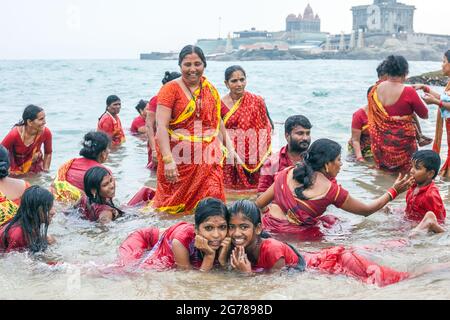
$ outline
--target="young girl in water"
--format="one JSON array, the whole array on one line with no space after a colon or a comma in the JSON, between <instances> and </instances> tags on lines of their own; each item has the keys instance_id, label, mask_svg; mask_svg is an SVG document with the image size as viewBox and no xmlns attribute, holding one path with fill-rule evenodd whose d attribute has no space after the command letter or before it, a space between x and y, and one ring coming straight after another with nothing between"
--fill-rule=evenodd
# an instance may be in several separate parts
<instances>
[{"instance_id":1,"label":"young girl in water","mask_svg":"<svg viewBox=\"0 0 450 320\"><path fill-rule=\"evenodd\" d=\"M332 274L343 274L357 278L368 284L375 284L379 286L384 286L396 283L404 279L416 277L424 273L440 269L449 268L449 264L430 266L423 270L412 273L396 271L387 267L379 265L357 254L354 248L345 248L340 246L323 249L318 252L303 252L299 253L292 247L287 244L271 238L263 232L260 212L254 203L247 200L239 200L230 207L227 221L233 249L230 258L231 267L241 272L250 273L264 271L275 271L287 267L293 267L299 270L317 270Z\"/></svg>"},{"instance_id":2,"label":"young girl in water","mask_svg":"<svg viewBox=\"0 0 450 320\"><path fill-rule=\"evenodd\" d=\"M103 224L106 224L116 219L125 213L113 204L113 199L115 195L115 180L109 171L102 167L93 167L86 172L84 176L84 191L85 193L75 206L79 211L82 218Z\"/></svg>"},{"instance_id":3,"label":"young girl in water","mask_svg":"<svg viewBox=\"0 0 450 320\"><path fill-rule=\"evenodd\" d=\"M15 250L29 250L33 253L44 251L48 245L54 242L53 238L47 235L47 229L55 212L53 208L53 196L50 192L43 188L38 186L32 186L24 192L22 199L21 204L14 218L0 229L0 252L9 252Z\"/></svg>"},{"instance_id":4,"label":"young girl in water","mask_svg":"<svg viewBox=\"0 0 450 320\"><path fill-rule=\"evenodd\" d=\"M215 266L225 265L232 239L227 238L227 224L226 217L228 213L227 209L222 201L212 198L207 198L199 202L195 210L195 225L185 222L180 222L165 230L152 227L139 230L132 233L122 244L119 249L119 264L128 267L157 269L161 270L175 268L184 270L195 269L206 272L210 270Z\"/></svg>"}]
</instances>

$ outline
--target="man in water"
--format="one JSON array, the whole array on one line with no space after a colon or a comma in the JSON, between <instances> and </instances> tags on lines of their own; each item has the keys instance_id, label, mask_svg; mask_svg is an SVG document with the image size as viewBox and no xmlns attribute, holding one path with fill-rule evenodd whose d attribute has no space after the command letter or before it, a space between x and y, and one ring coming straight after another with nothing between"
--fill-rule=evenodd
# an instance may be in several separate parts
<instances>
[{"instance_id":1,"label":"man in water","mask_svg":"<svg viewBox=\"0 0 450 320\"><path fill-rule=\"evenodd\" d=\"M264 192L273 184L276 174L288 167L295 165L298 161L302 160L302 153L308 150L311 142L311 130L312 126L309 120L305 116L299 115L295 115L288 118L285 123L285 136L287 143L280 151L274 154L269 158L266 161L261 169L260 177L258 187L258 195Z\"/></svg>"}]
</instances>

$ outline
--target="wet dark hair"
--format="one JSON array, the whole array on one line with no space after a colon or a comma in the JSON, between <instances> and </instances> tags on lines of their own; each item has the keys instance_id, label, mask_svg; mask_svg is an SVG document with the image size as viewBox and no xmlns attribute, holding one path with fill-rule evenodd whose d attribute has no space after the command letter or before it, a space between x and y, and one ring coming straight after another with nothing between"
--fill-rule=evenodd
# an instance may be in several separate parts
<instances>
[{"instance_id":1,"label":"wet dark hair","mask_svg":"<svg viewBox=\"0 0 450 320\"><path fill-rule=\"evenodd\" d=\"M177 72L172 72L166 71L165 74L164 78L162 80L162 84L164 85L169 82L178 78L181 77L181 73Z\"/></svg>"},{"instance_id":2,"label":"wet dark hair","mask_svg":"<svg viewBox=\"0 0 450 320\"><path fill-rule=\"evenodd\" d=\"M441 163L441 159L439 154L431 150L422 150L415 153L414 153L412 157L412 161L422 165L426 168L427 171L432 171L432 169L435 173L433 177L434 180L438 174L440 169Z\"/></svg>"},{"instance_id":3,"label":"wet dark hair","mask_svg":"<svg viewBox=\"0 0 450 320\"><path fill-rule=\"evenodd\" d=\"M111 141L108 135L103 132L99 132L91 131L84 136L84 140L82 144L83 148L80 150L79 154L85 158L93 160L97 160L101 152L105 151L110 145Z\"/></svg>"},{"instance_id":4,"label":"wet dark hair","mask_svg":"<svg viewBox=\"0 0 450 320\"><path fill-rule=\"evenodd\" d=\"M246 78L246 73L244 69L240 66L238 65L234 65L229 67L225 70L225 81L229 81L233 73L237 71L241 71L244 75Z\"/></svg>"},{"instance_id":5,"label":"wet dark hair","mask_svg":"<svg viewBox=\"0 0 450 320\"><path fill-rule=\"evenodd\" d=\"M367 96L369 96L369 95L372 90L374 86L370 86L367 91Z\"/></svg>"},{"instance_id":6,"label":"wet dark hair","mask_svg":"<svg viewBox=\"0 0 450 320\"><path fill-rule=\"evenodd\" d=\"M200 47L192 45L186 45L181 51L179 55L179 60L178 65L181 67L182 62L185 58L187 55L195 53L196 54L197 54L203 63L205 68L207 67L206 57L205 56L202 49Z\"/></svg>"},{"instance_id":7,"label":"wet dark hair","mask_svg":"<svg viewBox=\"0 0 450 320\"><path fill-rule=\"evenodd\" d=\"M135 108L140 115L140 113L141 111L145 109L148 103L148 101L142 100L140 100L138 104L135 107Z\"/></svg>"},{"instance_id":8,"label":"wet dark hair","mask_svg":"<svg viewBox=\"0 0 450 320\"><path fill-rule=\"evenodd\" d=\"M409 72L409 65L406 59L402 56L397 56L391 55L387 57L387 58L384 62L384 69L386 74L393 77L397 77L406 76Z\"/></svg>"},{"instance_id":9,"label":"wet dark hair","mask_svg":"<svg viewBox=\"0 0 450 320\"><path fill-rule=\"evenodd\" d=\"M228 208L229 213L227 219L228 224L232 217L240 214L255 226L255 227L262 223L261 216L261 212L254 202L247 200L238 200ZM302 255L298 251L298 250L289 243L283 242L287 245L292 249L299 259L297 265L293 267L295 269L299 271L304 271L306 267L306 263ZM270 234L263 230L260 235L260 238L265 239L271 238Z\"/></svg>"},{"instance_id":10,"label":"wet dark hair","mask_svg":"<svg viewBox=\"0 0 450 320\"><path fill-rule=\"evenodd\" d=\"M22 116L22 120L21 120L16 124L13 126L26 126L28 120L32 121L36 120L39 113L43 111L44 111L44 109L38 106L30 104L25 108L23 113Z\"/></svg>"},{"instance_id":11,"label":"wet dark hair","mask_svg":"<svg viewBox=\"0 0 450 320\"><path fill-rule=\"evenodd\" d=\"M444 55L447 59L448 62L450 62L450 50L446 51L446 53Z\"/></svg>"},{"instance_id":12,"label":"wet dark hair","mask_svg":"<svg viewBox=\"0 0 450 320\"><path fill-rule=\"evenodd\" d=\"M310 129L312 128L312 124L310 123L309 119L302 115L293 115L295 116L290 116L285 122L285 133L287 134L291 134L291 133L295 127L300 126L301 126L306 129Z\"/></svg>"},{"instance_id":13,"label":"wet dark hair","mask_svg":"<svg viewBox=\"0 0 450 320\"><path fill-rule=\"evenodd\" d=\"M0 179L2 179L8 176L9 174L10 163L9 154L8 150L4 147L5 146L0 145Z\"/></svg>"},{"instance_id":14,"label":"wet dark hair","mask_svg":"<svg viewBox=\"0 0 450 320\"><path fill-rule=\"evenodd\" d=\"M115 95L111 95L107 97L106 101L106 105L107 107L114 103L115 102L122 100L117 96Z\"/></svg>"},{"instance_id":15,"label":"wet dark hair","mask_svg":"<svg viewBox=\"0 0 450 320\"><path fill-rule=\"evenodd\" d=\"M100 167L93 167L86 171L84 178L84 191L88 199L89 204L95 203L98 204L102 204L107 205L113 209L118 211L119 215L123 215L124 211L121 210L116 207L111 199L105 199L100 196L101 185L102 181L105 176L112 175L109 171L104 168ZM92 189L96 190L95 197L92 193Z\"/></svg>"},{"instance_id":16,"label":"wet dark hair","mask_svg":"<svg viewBox=\"0 0 450 320\"><path fill-rule=\"evenodd\" d=\"M385 60L381 62L376 69L378 78L380 78L386 75L386 69L385 71L386 64L386 60Z\"/></svg>"},{"instance_id":17,"label":"wet dark hair","mask_svg":"<svg viewBox=\"0 0 450 320\"><path fill-rule=\"evenodd\" d=\"M12 226L18 224L22 227L23 233L29 246L29 250L34 253L45 250L48 246L47 237L47 231L49 223L49 213L53 206L54 198L52 194L47 190L39 186L30 186L24 193L21 199L21 204L16 214L13 218L7 225L5 229L2 241L5 248L7 248L9 243L8 233Z\"/></svg>"},{"instance_id":18,"label":"wet dark hair","mask_svg":"<svg viewBox=\"0 0 450 320\"><path fill-rule=\"evenodd\" d=\"M106 106L105 110L101 116L97 119L100 121L103 116L107 113L108 109L109 106L115 102L122 100L117 96L115 95L111 95L107 97L106 102Z\"/></svg>"},{"instance_id":19,"label":"wet dark hair","mask_svg":"<svg viewBox=\"0 0 450 320\"><path fill-rule=\"evenodd\" d=\"M327 139L319 139L313 143L305 154L303 161L298 162L293 172L293 179L302 185L295 189L295 193L298 198L302 200L307 200L307 199L302 192L313 185L314 173L319 171L324 168L325 164L334 161L341 153L341 147L337 142Z\"/></svg>"},{"instance_id":20,"label":"wet dark hair","mask_svg":"<svg viewBox=\"0 0 450 320\"><path fill-rule=\"evenodd\" d=\"M205 198L199 202L194 211L195 211L194 217L195 223L195 228L199 228L200 224L207 220L209 218L215 216L220 216L227 220L228 210L225 204L221 200L214 198Z\"/></svg>"},{"instance_id":21,"label":"wet dark hair","mask_svg":"<svg viewBox=\"0 0 450 320\"><path fill-rule=\"evenodd\" d=\"M227 217L227 222L229 223L232 217L240 214L254 225L255 227L262 224L261 216L261 212L254 202L247 200L243 199L235 202L227 209L229 213ZM267 232L263 231L260 236L263 238L270 238L270 236Z\"/></svg>"}]
</instances>

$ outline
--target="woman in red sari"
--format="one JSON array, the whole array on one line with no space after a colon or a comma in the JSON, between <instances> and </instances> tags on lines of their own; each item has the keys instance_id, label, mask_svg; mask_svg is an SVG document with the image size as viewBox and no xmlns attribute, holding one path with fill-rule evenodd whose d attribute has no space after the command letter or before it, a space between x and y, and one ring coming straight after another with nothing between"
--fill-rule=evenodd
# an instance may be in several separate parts
<instances>
[{"instance_id":1,"label":"woman in red sari","mask_svg":"<svg viewBox=\"0 0 450 320\"><path fill-rule=\"evenodd\" d=\"M227 137L221 118L221 103L219 94L215 88L203 75L206 64L206 60L201 48L194 46L187 46L180 52L179 61L182 77L172 81L163 86L158 95L158 106L156 114L157 124L157 132L156 136L158 161L157 176L157 189L152 205L157 211L166 212L170 214L184 213L188 215L202 198L211 197L225 200L223 180L223 174L221 166L222 155L219 134L223 137Z\"/></svg>"},{"instance_id":2,"label":"woman in red sari","mask_svg":"<svg viewBox=\"0 0 450 320\"><path fill-rule=\"evenodd\" d=\"M427 104L439 106L437 117L436 131L436 135L433 147L434 152L440 153L443 133L443 123L445 122L447 134L447 142L448 150L447 159L441 170L440 175L446 178L450 178L450 81L446 87L442 95L430 89L429 87L422 84L413 86L417 89L425 92L424 100ZM444 76L450 77L450 49L444 55L443 60L442 69Z\"/></svg>"},{"instance_id":3,"label":"woman in red sari","mask_svg":"<svg viewBox=\"0 0 450 320\"><path fill-rule=\"evenodd\" d=\"M225 70L225 84L230 91L222 100L222 118L228 134L234 145L234 148L244 163L235 165L229 164L224 164L224 182L226 188L235 189L256 189L258 185L261 167L264 163L271 153L271 137L273 125L263 98L253 94L245 90L246 84L246 74L244 70L241 66L231 66Z\"/></svg>"},{"instance_id":4,"label":"woman in red sari","mask_svg":"<svg viewBox=\"0 0 450 320\"><path fill-rule=\"evenodd\" d=\"M117 147L125 142L125 136L122 125L120 119L118 115L121 109L121 102L120 98L115 95L112 95L107 98L106 103L107 106L105 111L99 119L97 129L97 131L101 131L106 133L111 139L113 147Z\"/></svg>"},{"instance_id":5,"label":"woman in red sari","mask_svg":"<svg viewBox=\"0 0 450 320\"><path fill-rule=\"evenodd\" d=\"M370 92L368 98L368 102L369 110L368 114L372 153L377 168L391 172L400 172L407 173L411 168L411 157L417 151L416 130L414 124L414 112L422 119L428 119L428 110L423 102L418 95L414 88L405 86L404 82L408 74L408 63L404 57L400 56L390 56L385 60L384 69L388 76L386 81L380 82L375 85Z\"/></svg>"},{"instance_id":6,"label":"woman in red sari","mask_svg":"<svg viewBox=\"0 0 450 320\"><path fill-rule=\"evenodd\" d=\"M109 170L101 164L107 161L109 154L109 149L111 145L111 141L108 136L103 132L89 132L84 136L83 147L79 153L82 157L72 159L63 164L58 170L57 175L53 183L52 190L56 200L67 202L75 202L79 200L83 194L84 184L84 175L91 167L101 167Z\"/></svg>"},{"instance_id":7,"label":"woman in red sari","mask_svg":"<svg viewBox=\"0 0 450 320\"><path fill-rule=\"evenodd\" d=\"M272 233L294 235L300 239L311 240L321 239L325 232L336 223L336 217L323 215L329 206L333 205L345 211L359 215L368 216L383 208L388 202L394 199L397 195L406 191L412 183L412 178L399 177L393 186L383 195L368 205L355 199L337 183L336 178L342 165L341 158L341 146L336 142L326 139L319 139L312 144L304 160L293 167L288 168L278 174L273 185L257 199L256 204L261 209L272 203L269 210L263 217L263 225L265 230Z\"/></svg>"},{"instance_id":8,"label":"woman in red sari","mask_svg":"<svg viewBox=\"0 0 450 320\"><path fill-rule=\"evenodd\" d=\"M43 109L34 105L28 105L25 109L22 116L22 120L17 124L14 127L3 140L1 144L9 151L10 157L10 175L22 175L28 173L38 173L43 171L48 172L51 163L52 155L52 135L50 131L46 126L45 113ZM44 145L44 152L41 151L42 145Z\"/></svg>"}]
</instances>

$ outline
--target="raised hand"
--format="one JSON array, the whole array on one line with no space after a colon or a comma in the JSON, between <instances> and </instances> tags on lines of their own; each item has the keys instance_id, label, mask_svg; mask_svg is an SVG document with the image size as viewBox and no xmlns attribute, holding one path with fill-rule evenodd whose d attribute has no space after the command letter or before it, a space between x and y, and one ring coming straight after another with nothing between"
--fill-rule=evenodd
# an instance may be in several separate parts
<instances>
[{"instance_id":1,"label":"raised hand","mask_svg":"<svg viewBox=\"0 0 450 320\"><path fill-rule=\"evenodd\" d=\"M227 262L227 259L228 255L231 245L231 238L229 237L227 237L222 241L221 246L219 249L219 253L218 260L221 266L225 266Z\"/></svg>"},{"instance_id":2,"label":"raised hand","mask_svg":"<svg viewBox=\"0 0 450 320\"><path fill-rule=\"evenodd\" d=\"M195 240L194 246L206 255L215 255L216 252L208 245L208 240L202 236L200 235L196 235Z\"/></svg>"},{"instance_id":3,"label":"raised hand","mask_svg":"<svg viewBox=\"0 0 450 320\"><path fill-rule=\"evenodd\" d=\"M240 272L250 273L252 272L251 265L250 261L249 261L245 252L245 249L241 246L239 246L235 248L234 249L231 256L231 260L230 262L232 267L237 270L242 271Z\"/></svg>"},{"instance_id":4,"label":"raised hand","mask_svg":"<svg viewBox=\"0 0 450 320\"><path fill-rule=\"evenodd\" d=\"M400 194L406 191L411 187L414 182L414 178L413 176L409 176L409 174L405 174L399 173L399 175L393 186L394 189Z\"/></svg>"}]
</instances>

